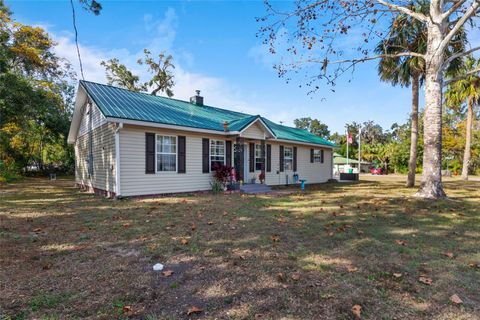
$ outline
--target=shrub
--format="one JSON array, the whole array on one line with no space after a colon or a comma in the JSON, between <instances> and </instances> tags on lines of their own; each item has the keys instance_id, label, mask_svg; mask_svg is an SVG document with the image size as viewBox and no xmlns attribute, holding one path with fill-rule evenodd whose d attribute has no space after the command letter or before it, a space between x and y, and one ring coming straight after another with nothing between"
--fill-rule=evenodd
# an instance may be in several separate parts
<instances>
[{"instance_id":1,"label":"shrub","mask_svg":"<svg viewBox=\"0 0 480 320\"><path fill-rule=\"evenodd\" d=\"M20 177L19 171L14 161L5 160L5 161L0 160L0 183L6 183L19 179Z\"/></svg>"},{"instance_id":2,"label":"shrub","mask_svg":"<svg viewBox=\"0 0 480 320\"><path fill-rule=\"evenodd\" d=\"M223 184L218 181L215 180L210 183L211 185L211 189L213 193L219 193L223 191L224 189Z\"/></svg>"},{"instance_id":3,"label":"shrub","mask_svg":"<svg viewBox=\"0 0 480 320\"><path fill-rule=\"evenodd\" d=\"M214 180L224 185L225 184L230 181L231 173L231 168L232 167L221 164L223 165L219 165L214 168L215 171L214 176Z\"/></svg>"}]
</instances>

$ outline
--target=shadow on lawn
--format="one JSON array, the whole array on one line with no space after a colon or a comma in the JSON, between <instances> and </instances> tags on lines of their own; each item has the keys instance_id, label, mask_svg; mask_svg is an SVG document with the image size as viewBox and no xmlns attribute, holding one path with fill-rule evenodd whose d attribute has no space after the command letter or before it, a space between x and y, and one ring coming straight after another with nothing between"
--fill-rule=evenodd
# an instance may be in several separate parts
<instances>
[{"instance_id":1,"label":"shadow on lawn","mask_svg":"<svg viewBox=\"0 0 480 320\"><path fill-rule=\"evenodd\" d=\"M467 318L479 311L479 290L475 285L478 273L467 264L477 253L480 224L477 206L478 191L469 183L466 192L471 192L470 201L461 201L466 194L454 194L453 199L435 203L404 196L412 192L398 183L366 182L309 186L306 193L287 196L223 196L181 197L134 201L130 200L114 201L82 194L61 181L50 186L40 180L18 185L21 192L7 193L0 206L0 245L7 250L0 252L1 279L8 279L1 287L6 289L0 300L0 310L12 315L23 313L29 317L56 314L61 318L69 316L100 318L143 318L148 315L160 318L187 318L186 310L193 305L204 308L201 318L242 318L348 319L352 317L350 309L355 304L361 304L363 318L400 318L404 319L435 318L447 314ZM175 272L168 278L152 271L150 266L160 261ZM448 304L448 296L458 293L465 300L463 309ZM417 281L422 273L434 279L431 287ZM450 251L455 253L454 260L445 256ZM459 184L449 183L447 187L453 189ZM395 240L405 241L406 245L398 245ZM401 273L403 277L395 278L392 273Z\"/></svg>"}]
</instances>

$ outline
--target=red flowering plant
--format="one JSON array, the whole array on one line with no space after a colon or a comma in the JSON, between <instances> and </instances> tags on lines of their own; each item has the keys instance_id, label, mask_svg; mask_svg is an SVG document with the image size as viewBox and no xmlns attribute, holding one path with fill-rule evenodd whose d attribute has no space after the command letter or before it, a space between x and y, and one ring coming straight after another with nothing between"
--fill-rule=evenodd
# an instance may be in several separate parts
<instances>
[{"instance_id":1,"label":"red flowering plant","mask_svg":"<svg viewBox=\"0 0 480 320\"><path fill-rule=\"evenodd\" d=\"M232 168L223 164L219 164L213 167L214 171L215 169L214 175L214 179L224 185L230 181L231 173Z\"/></svg>"},{"instance_id":2,"label":"red flowering plant","mask_svg":"<svg viewBox=\"0 0 480 320\"><path fill-rule=\"evenodd\" d=\"M261 183L263 184L265 179L265 173L263 172L261 172L258 177Z\"/></svg>"}]
</instances>

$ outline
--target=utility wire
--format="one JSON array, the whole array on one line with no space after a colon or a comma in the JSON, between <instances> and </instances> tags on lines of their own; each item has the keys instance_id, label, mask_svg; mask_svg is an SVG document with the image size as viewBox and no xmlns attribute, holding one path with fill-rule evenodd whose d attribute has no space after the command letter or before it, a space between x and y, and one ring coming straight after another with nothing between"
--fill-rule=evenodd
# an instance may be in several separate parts
<instances>
[{"instance_id":1,"label":"utility wire","mask_svg":"<svg viewBox=\"0 0 480 320\"><path fill-rule=\"evenodd\" d=\"M75 35L75 41L77 53L78 58L79 62L80 69L82 80L85 80L83 70L83 66L80 53L78 41L78 31L76 25L76 17L75 10L73 2L73 0L70 0L72 11L72 16L73 24Z\"/></svg>"}]
</instances>

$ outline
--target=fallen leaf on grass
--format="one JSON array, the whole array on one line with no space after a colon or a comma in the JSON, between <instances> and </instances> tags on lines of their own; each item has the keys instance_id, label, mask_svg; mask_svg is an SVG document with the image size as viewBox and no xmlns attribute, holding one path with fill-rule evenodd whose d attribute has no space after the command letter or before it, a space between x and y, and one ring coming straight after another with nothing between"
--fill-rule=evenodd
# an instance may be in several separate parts
<instances>
[{"instance_id":1,"label":"fallen leaf on grass","mask_svg":"<svg viewBox=\"0 0 480 320\"><path fill-rule=\"evenodd\" d=\"M395 240L395 243L402 246L407 246L407 241L403 240Z\"/></svg>"},{"instance_id":2,"label":"fallen leaf on grass","mask_svg":"<svg viewBox=\"0 0 480 320\"><path fill-rule=\"evenodd\" d=\"M213 222L212 221L208 221L207 224L209 225L213 225Z\"/></svg>"},{"instance_id":3,"label":"fallen leaf on grass","mask_svg":"<svg viewBox=\"0 0 480 320\"><path fill-rule=\"evenodd\" d=\"M468 266L472 268L475 268L480 269L480 262L478 263L469 263Z\"/></svg>"},{"instance_id":4,"label":"fallen leaf on grass","mask_svg":"<svg viewBox=\"0 0 480 320\"><path fill-rule=\"evenodd\" d=\"M402 277L402 273L393 273L392 275L396 278L401 278Z\"/></svg>"},{"instance_id":5,"label":"fallen leaf on grass","mask_svg":"<svg viewBox=\"0 0 480 320\"><path fill-rule=\"evenodd\" d=\"M42 232L42 228L37 228L33 230L33 232L38 233Z\"/></svg>"},{"instance_id":6,"label":"fallen leaf on grass","mask_svg":"<svg viewBox=\"0 0 480 320\"><path fill-rule=\"evenodd\" d=\"M125 313L130 313L132 311L132 307L127 305L128 306L123 306L122 310L124 314Z\"/></svg>"},{"instance_id":7,"label":"fallen leaf on grass","mask_svg":"<svg viewBox=\"0 0 480 320\"><path fill-rule=\"evenodd\" d=\"M452 302L456 304L462 304L463 302L457 294L454 294L448 299Z\"/></svg>"},{"instance_id":8,"label":"fallen leaf on grass","mask_svg":"<svg viewBox=\"0 0 480 320\"><path fill-rule=\"evenodd\" d=\"M293 273L291 276L292 280L296 281L300 280L301 276L300 273Z\"/></svg>"},{"instance_id":9,"label":"fallen leaf on grass","mask_svg":"<svg viewBox=\"0 0 480 320\"><path fill-rule=\"evenodd\" d=\"M278 242L280 241L280 237L277 235L273 235L270 237L273 242Z\"/></svg>"},{"instance_id":10,"label":"fallen leaf on grass","mask_svg":"<svg viewBox=\"0 0 480 320\"><path fill-rule=\"evenodd\" d=\"M123 227L126 228L130 227L130 223L127 223L123 224Z\"/></svg>"},{"instance_id":11,"label":"fallen leaf on grass","mask_svg":"<svg viewBox=\"0 0 480 320\"><path fill-rule=\"evenodd\" d=\"M183 245L187 245L189 243L188 239L182 238L180 241L181 244Z\"/></svg>"},{"instance_id":12,"label":"fallen leaf on grass","mask_svg":"<svg viewBox=\"0 0 480 320\"><path fill-rule=\"evenodd\" d=\"M191 230L194 231L196 230L196 225L194 224L191 225Z\"/></svg>"},{"instance_id":13,"label":"fallen leaf on grass","mask_svg":"<svg viewBox=\"0 0 480 320\"><path fill-rule=\"evenodd\" d=\"M351 273L358 271L358 268L356 267L351 266L347 266L348 273L349 272L353 272Z\"/></svg>"},{"instance_id":14,"label":"fallen leaf on grass","mask_svg":"<svg viewBox=\"0 0 480 320\"><path fill-rule=\"evenodd\" d=\"M362 309L360 305L354 305L351 310L354 315L357 319L361 318L361 309Z\"/></svg>"},{"instance_id":15,"label":"fallen leaf on grass","mask_svg":"<svg viewBox=\"0 0 480 320\"><path fill-rule=\"evenodd\" d=\"M278 281L283 282L285 280L285 276L284 273L277 273L277 277Z\"/></svg>"},{"instance_id":16,"label":"fallen leaf on grass","mask_svg":"<svg viewBox=\"0 0 480 320\"><path fill-rule=\"evenodd\" d=\"M174 271L170 270L165 270L164 272L163 270L161 274L166 277L169 277L173 275Z\"/></svg>"},{"instance_id":17,"label":"fallen leaf on grass","mask_svg":"<svg viewBox=\"0 0 480 320\"><path fill-rule=\"evenodd\" d=\"M454 256L453 252L446 252L443 254L449 258L452 258L453 260Z\"/></svg>"},{"instance_id":18,"label":"fallen leaf on grass","mask_svg":"<svg viewBox=\"0 0 480 320\"><path fill-rule=\"evenodd\" d=\"M427 277L422 276L420 277L419 278L419 282L420 282L427 285L432 285L433 281L432 279Z\"/></svg>"},{"instance_id":19,"label":"fallen leaf on grass","mask_svg":"<svg viewBox=\"0 0 480 320\"><path fill-rule=\"evenodd\" d=\"M203 312L203 309L195 306L190 307L187 311L187 315L189 316L193 314L197 314Z\"/></svg>"}]
</instances>

